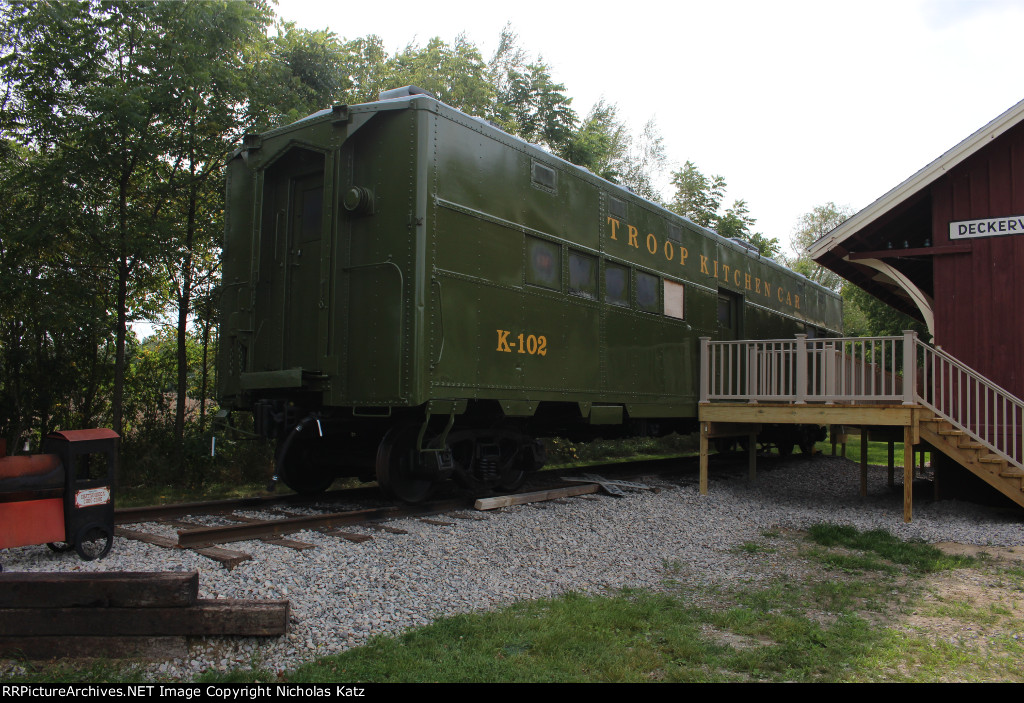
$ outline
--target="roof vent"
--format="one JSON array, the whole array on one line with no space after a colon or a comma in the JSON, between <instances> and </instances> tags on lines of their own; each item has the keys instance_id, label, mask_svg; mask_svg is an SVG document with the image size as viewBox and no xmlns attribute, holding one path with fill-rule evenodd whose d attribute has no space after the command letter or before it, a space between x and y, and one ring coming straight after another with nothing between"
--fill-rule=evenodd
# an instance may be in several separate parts
<instances>
[{"instance_id":1,"label":"roof vent","mask_svg":"<svg viewBox=\"0 0 1024 703\"><path fill-rule=\"evenodd\" d=\"M432 93L419 87L411 85L384 91L379 93L378 100L381 101L418 95L424 95L428 97L436 99L436 96Z\"/></svg>"}]
</instances>

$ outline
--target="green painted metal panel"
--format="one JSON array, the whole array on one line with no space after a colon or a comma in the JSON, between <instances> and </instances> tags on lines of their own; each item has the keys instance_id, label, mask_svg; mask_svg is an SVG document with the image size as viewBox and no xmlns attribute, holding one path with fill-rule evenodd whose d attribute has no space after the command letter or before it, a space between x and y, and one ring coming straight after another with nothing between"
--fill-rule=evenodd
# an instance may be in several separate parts
<instances>
[{"instance_id":1,"label":"green painted metal panel","mask_svg":"<svg viewBox=\"0 0 1024 703\"><path fill-rule=\"evenodd\" d=\"M606 418L607 407L626 408L630 417L692 417L696 409L698 337L719 338L718 291L737 296L744 335L782 338L814 327L838 333L840 304L835 295L593 175L426 97L351 107L344 116L327 113L262 136L258 149L238 155L229 166L225 277L224 388L241 393L240 373L272 374L294 368L319 372L317 384L300 374L305 387L333 407L388 407L494 399L511 415L531 415L543 400L576 403L584 417ZM682 285L682 316L665 314L664 281ZM605 302L615 269L629 282L621 306ZM304 208L319 192L324 207L316 237ZM293 243L306 237L300 258Z\"/></svg>"}]
</instances>

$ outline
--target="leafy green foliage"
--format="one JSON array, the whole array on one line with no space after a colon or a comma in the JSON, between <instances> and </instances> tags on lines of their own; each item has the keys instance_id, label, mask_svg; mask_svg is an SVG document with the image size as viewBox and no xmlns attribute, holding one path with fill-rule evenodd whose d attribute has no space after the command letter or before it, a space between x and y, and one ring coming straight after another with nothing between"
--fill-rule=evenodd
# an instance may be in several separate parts
<instances>
[{"instance_id":1,"label":"leafy green foliage","mask_svg":"<svg viewBox=\"0 0 1024 703\"><path fill-rule=\"evenodd\" d=\"M706 176L692 162L687 161L683 168L672 173L672 185L675 190L669 209L703 227L716 230L723 237L740 239L754 245L763 256L774 257L780 252L779 240L751 231L756 221L750 214L745 200L737 200L721 214L720 209L727 187L725 179L719 175Z\"/></svg>"},{"instance_id":2,"label":"leafy green foliage","mask_svg":"<svg viewBox=\"0 0 1024 703\"><path fill-rule=\"evenodd\" d=\"M922 340L927 341L931 338L926 325L891 307L851 283L846 283L842 288L843 311L845 334L849 336L876 336L901 335L904 330L914 330Z\"/></svg>"},{"instance_id":3,"label":"leafy green foliage","mask_svg":"<svg viewBox=\"0 0 1024 703\"><path fill-rule=\"evenodd\" d=\"M808 250L812 244L850 217L854 212L847 206L838 206L831 201L823 205L817 206L811 211L801 216L791 236L791 246L795 257L786 259L786 265L804 275L811 280L835 291L839 291L844 281L836 274L820 266L809 257Z\"/></svg>"}]
</instances>

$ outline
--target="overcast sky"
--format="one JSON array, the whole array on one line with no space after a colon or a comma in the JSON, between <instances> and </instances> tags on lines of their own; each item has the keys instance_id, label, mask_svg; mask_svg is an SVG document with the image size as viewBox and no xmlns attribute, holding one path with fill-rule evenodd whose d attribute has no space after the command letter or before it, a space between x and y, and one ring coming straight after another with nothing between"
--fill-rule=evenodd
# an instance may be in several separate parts
<instances>
[{"instance_id":1,"label":"overcast sky","mask_svg":"<svg viewBox=\"0 0 1024 703\"><path fill-rule=\"evenodd\" d=\"M637 133L649 118L655 118L674 168L691 159L705 174L721 174L729 184L727 199L745 198L757 230L786 243L800 215L830 200L859 210L1021 99L1021 33L1024 28L1024 0L820 0L816 2L719 0L663 2L645 0L579 3L527 0L510 3L452 0L345 3L328 0L279 0L278 15L309 29L329 28L345 40L376 33L391 53L412 42L421 45L436 35L449 42L462 32L490 59L504 24L511 23L524 49L548 62L581 116L601 97L619 106L621 115Z\"/></svg>"}]
</instances>

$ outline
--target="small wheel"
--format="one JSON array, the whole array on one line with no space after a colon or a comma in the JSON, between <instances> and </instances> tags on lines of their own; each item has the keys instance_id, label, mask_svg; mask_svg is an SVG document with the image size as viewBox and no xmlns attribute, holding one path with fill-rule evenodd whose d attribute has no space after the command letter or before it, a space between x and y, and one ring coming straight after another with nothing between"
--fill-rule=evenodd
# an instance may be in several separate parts
<instances>
[{"instance_id":1,"label":"small wheel","mask_svg":"<svg viewBox=\"0 0 1024 703\"><path fill-rule=\"evenodd\" d=\"M64 542L47 542L47 547L51 550L56 553L65 553L74 550L74 545L70 543Z\"/></svg>"},{"instance_id":2,"label":"small wheel","mask_svg":"<svg viewBox=\"0 0 1024 703\"><path fill-rule=\"evenodd\" d=\"M405 425L391 428L382 440L377 453L376 466L377 481L383 491L390 496L407 503L417 503L423 501L430 493L433 483L430 479L423 478L416 475L420 457L416 445L419 429L417 425Z\"/></svg>"},{"instance_id":3,"label":"small wheel","mask_svg":"<svg viewBox=\"0 0 1024 703\"><path fill-rule=\"evenodd\" d=\"M74 549L83 560L89 561L105 557L111 549L113 538L112 530L108 527L97 523L89 523L78 530L74 542Z\"/></svg>"}]
</instances>

